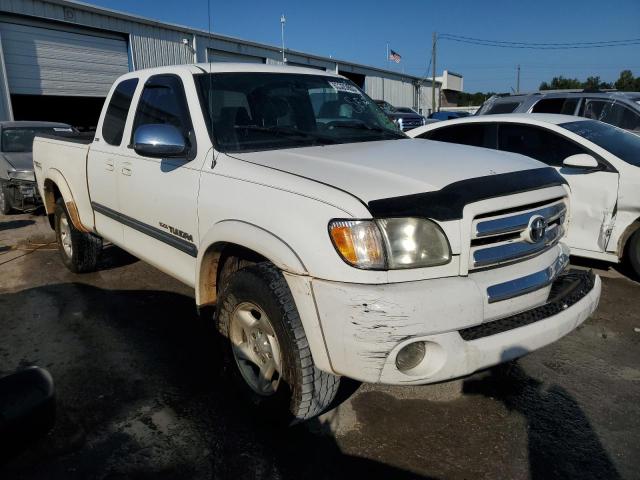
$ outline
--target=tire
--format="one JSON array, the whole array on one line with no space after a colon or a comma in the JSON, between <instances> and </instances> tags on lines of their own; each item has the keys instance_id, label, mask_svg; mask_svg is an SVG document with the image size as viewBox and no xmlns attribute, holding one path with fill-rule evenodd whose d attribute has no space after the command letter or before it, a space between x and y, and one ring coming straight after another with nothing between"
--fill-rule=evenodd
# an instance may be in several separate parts
<instances>
[{"instance_id":1,"label":"tire","mask_svg":"<svg viewBox=\"0 0 640 480\"><path fill-rule=\"evenodd\" d=\"M100 253L102 249L102 239L99 237L90 233L81 232L75 228L69 217L66 207L62 198L59 198L56 203L55 212L55 229L59 252L62 260L66 267L74 273L85 273L92 272L96 270Z\"/></svg>"},{"instance_id":2,"label":"tire","mask_svg":"<svg viewBox=\"0 0 640 480\"><path fill-rule=\"evenodd\" d=\"M340 378L317 369L313 361L306 336L290 290L281 272L269 262L263 262L240 269L229 276L218 299L217 326L226 343L228 372L244 397L257 407L256 413L271 422L293 424L318 416L329 407L337 392ZM269 372L261 377L256 374L260 367ZM272 369L267 367L268 363L273 363Z\"/></svg>"},{"instance_id":3,"label":"tire","mask_svg":"<svg viewBox=\"0 0 640 480\"><path fill-rule=\"evenodd\" d=\"M9 199L4 185L0 183L0 213L4 215L10 214L12 210L12 205Z\"/></svg>"},{"instance_id":4,"label":"tire","mask_svg":"<svg viewBox=\"0 0 640 480\"><path fill-rule=\"evenodd\" d=\"M627 245L627 257L629 265L633 273L637 279L640 279L640 228L629 238Z\"/></svg>"}]
</instances>

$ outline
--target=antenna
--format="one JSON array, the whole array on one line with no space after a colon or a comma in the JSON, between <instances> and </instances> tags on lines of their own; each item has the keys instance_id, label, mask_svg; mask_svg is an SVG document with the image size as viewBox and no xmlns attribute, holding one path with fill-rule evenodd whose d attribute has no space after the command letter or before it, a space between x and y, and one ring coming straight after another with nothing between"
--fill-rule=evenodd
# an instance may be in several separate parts
<instances>
[{"instance_id":1,"label":"antenna","mask_svg":"<svg viewBox=\"0 0 640 480\"><path fill-rule=\"evenodd\" d=\"M205 49L206 59L209 64L209 90L207 96L207 113L210 126L209 131L210 138L212 142L212 156L213 156L211 168L214 168L216 164L215 152L213 146L213 128L212 103L212 63L209 57L209 45L212 39L211 0L207 0L208 37L208 41Z\"/></svg>"}]
</instances>

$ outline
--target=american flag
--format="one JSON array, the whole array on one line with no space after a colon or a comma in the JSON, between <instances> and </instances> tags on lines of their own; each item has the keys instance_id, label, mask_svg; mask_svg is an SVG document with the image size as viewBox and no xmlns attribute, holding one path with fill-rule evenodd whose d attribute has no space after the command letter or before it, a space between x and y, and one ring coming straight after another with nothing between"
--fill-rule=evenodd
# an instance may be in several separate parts
<instances>
[{"instance_id":1,"label":"american flag","mask_svg":"<svg viewBox=\"0 0 640 480\"><path fill-rule=\"evenodd\" d=\"M401 55L396 52L392 50L390 50L389 53L389 60L393 61L396 63L400 63L402 57L401 56Z\"/></svg>"}]
</instances>

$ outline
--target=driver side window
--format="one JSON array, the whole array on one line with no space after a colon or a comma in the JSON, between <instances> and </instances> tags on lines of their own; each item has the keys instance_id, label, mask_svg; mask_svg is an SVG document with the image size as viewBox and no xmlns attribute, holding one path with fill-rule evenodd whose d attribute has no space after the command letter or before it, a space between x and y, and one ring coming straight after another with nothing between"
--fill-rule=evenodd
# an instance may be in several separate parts
<instances>
[{"instance_id":1,"label":"driver side window","mask_svg":"<svg viewBox=\"0 0 640 480\"><path fill-rule=\"evenodd\" d=\"M191 139L193 134L193 129L187 103L185 92L180 78L174 75L157 75L148 79L141 94L134 121L132 135L141 125L154 124L167 124L175 127L182 132L185 137Z\"/></svg>"}]
</instances>

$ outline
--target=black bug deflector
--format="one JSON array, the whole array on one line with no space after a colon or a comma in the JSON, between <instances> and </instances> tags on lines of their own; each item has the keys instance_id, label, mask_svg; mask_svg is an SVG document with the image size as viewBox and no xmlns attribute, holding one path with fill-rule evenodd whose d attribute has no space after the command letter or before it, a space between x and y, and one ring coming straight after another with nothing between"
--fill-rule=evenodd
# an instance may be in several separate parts
<instances>
[{"instance_id":1,"label":"black bug deflector","mask_svg":"<svg viewBox=\"0 0 640 480\"><path fill-rule=\"evenodd\" d=\"M554 169L549 167L540 168L473 178L452 183L437 191L370 201L368 207L372 215L377 218L406 216L430 218L440 221L445 221L461 219L464 208L467 204L491 198L566 184L566 180Z\"/></svg>"}]
</instances>

